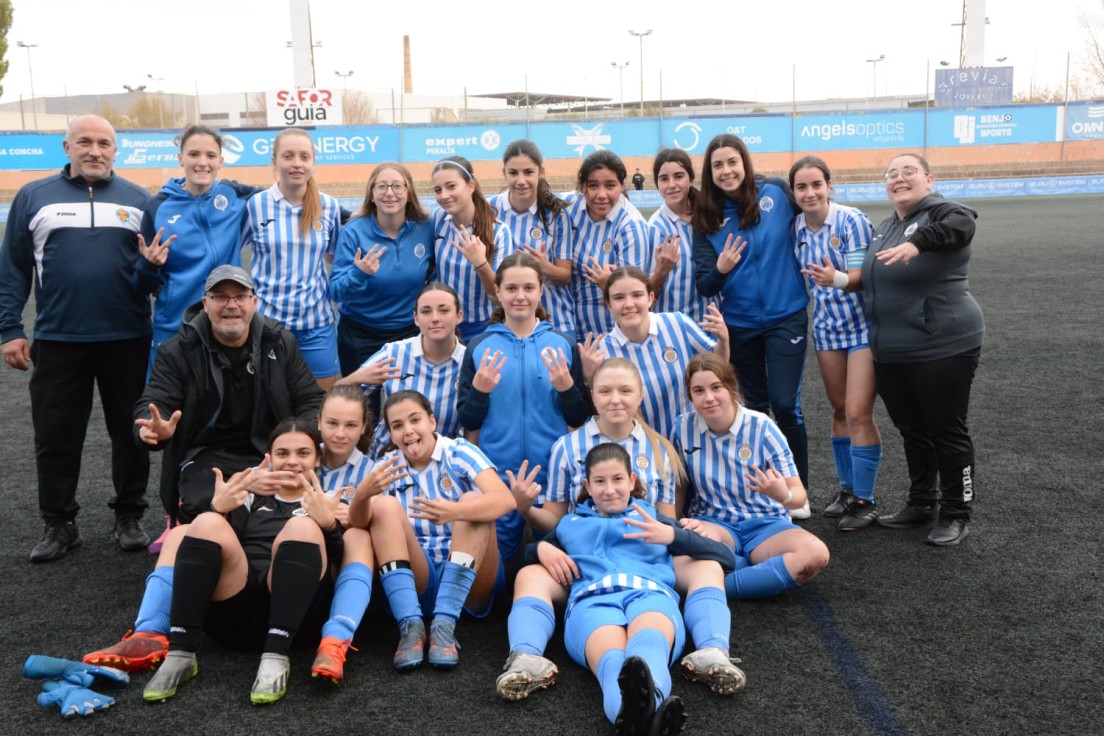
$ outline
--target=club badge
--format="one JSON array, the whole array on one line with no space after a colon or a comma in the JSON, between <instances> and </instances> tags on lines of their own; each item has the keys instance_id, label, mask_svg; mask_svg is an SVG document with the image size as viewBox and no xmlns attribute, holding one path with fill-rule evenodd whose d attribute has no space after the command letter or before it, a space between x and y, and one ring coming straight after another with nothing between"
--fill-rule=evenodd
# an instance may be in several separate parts
<instances>
[{"instance_id":1,"label":"club badge","mask_svg":"<svg viewBox=\"0 0 1104 736\"><path fill-rule=\"evenodd\" d=\"M414 247L413 252L415 256L419 259L423 258L426 254L426 246L422 243L417 243Z\"/></svg>"},{"instance_id":2,"label":"club badge","mask_svg":"<svg viewBox=\"0 0 1104 736\"><path fill-rule=\"evenodd\" d=\"M670 363L674 363L677 359L678 355L676 350L672 347L667 347L663 352L663 357L666 362Z\"/></svg>"},{"instance_id":3,"label":"club badge","mask_svg":"<svg viewBox=\"0 0 1104 736\"><path fill-rule=\"evenodd\" d=\"M612 242L608 240L602 244L602 250L606 253L610 253L612 249Z\"/></svg>"},{"instance_id":4,"label":"club badge","mask_svg":"<svg viewBox=\"0 0 1104 736\"><path fill-rule=\"evenodd\" d=\"M635 462L637 469L641 470L645 470L649 468L650 464L648 458L644 455L638 455Z\"/></svg>"},{"instance_id":5,"label":"club badge","mask_svg":"<svg viewBox=\"0 0 1104 736\"><path fill-rule=\"evenodd\" d=\"M830 238L829 243L830 247L839 250L841 243L839 236L834 235Z\"/></svg>"},{"instance_id":6,"label":"club badge","mask_svg":"<svg viewBox=\"0 0 1104 736\"><path fill-rule=\"evenodd\" d=\"M740 447L737 454L740 460L745 462L751 458L752 453L751 449L749 445L745 444Z\"/></svg>"},{"instance_id":7,"label":"club badge","mask_svg":"<svg viewBox=\"0 0 1104 736\"><path fill-rule=\"evenodd\" d=\"M534 226L531 230L529 234L534 239L538 239L542 238L544 234L542 229L538 226Z\"/></svg>"}]
</instances>

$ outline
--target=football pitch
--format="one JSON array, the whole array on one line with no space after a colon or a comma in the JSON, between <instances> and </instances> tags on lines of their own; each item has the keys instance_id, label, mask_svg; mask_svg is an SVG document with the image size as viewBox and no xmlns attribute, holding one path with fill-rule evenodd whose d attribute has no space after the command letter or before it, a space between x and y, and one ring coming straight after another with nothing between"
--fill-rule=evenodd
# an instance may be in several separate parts
<instances>
[{"instance_id":1,"label":"football pitch","mask_svg":"<svg viewBox=\"0 0 1104 736\"><path fill-rule=\"evenodd\" d=\"M733 603L731 647L748 676L748 688L734 697L719 697L675 676L674 692L686 699L689 734L1086 734L1100 731L1099 700L1104 681L1104 504L1101 478L1104 474L1104 311L1101 307L1104 259L1099 223L1104 196L975 200L980 216L971 267L971 287L986 316L987 331L971 402L970 425L977 449L975 514L970 536L958 548L936 549L922 543L927 531L874 528L844 536L819 512L802 525L827 542L833 560L812 584L768 600ZM0 369L0 495L8 509L0 518L0 608L6 664L0 676L1 733L130 734L609 734L595 678L569 661L559 627L547 654L562 670L557 686L514 705L498 700L493 685L507 654L506 619L510 602L502 600L487 621L460 621L461 666L447 673L425 669L399 676L390 667L397 627L379 606L379 585L346 666L346 681L338 687L319 685L308 676L314 651L293 651L289 696L273 706L253 707L247 698L259 657L221 649L204 638L199 649L200 675L165 704L147 705L140 696L149 674L137 673L128 687L102 687L117 703L106 712L70 723L36 705L37 684L20 678L21 663L32 653L71 658L113 642L131 627L153 556L119 552L110 539L108 442L98 407L90 423L78 495L83 546L55 563L31 566L26 556L43 531L38 514L26 374ZM833 496L834 474L828 440L830 414L811 350L802 394L810 436L811 494L817 511ZM899 437L879 404L876 415L886 448L876 494L883 509L894 510L904 503L907 475ZM159 458L155 454L148 499L155 508ZM888 205L863 206L876 224L889 213ZM146 528L157 533L159 515L151 507Z\"/></svg>"}]
</instances>

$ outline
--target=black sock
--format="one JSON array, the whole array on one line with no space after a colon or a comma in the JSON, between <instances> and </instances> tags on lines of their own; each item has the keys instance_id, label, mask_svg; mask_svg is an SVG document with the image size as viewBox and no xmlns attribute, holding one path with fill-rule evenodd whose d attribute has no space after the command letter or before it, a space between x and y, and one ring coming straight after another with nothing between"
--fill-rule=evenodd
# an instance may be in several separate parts
<instances>
[{"instance_id":1,"label":"black sock","mask_svg":"<svg viewBox=\"0 0 1104 736\"><path fill-rule=\"evenodd\" d=\"M309 611L317 590L322 572L322 555L318 545L310 542L284 541L275 554L272 565L272 582L269 627L263 652L287 655L298 628Z\"/></svg>"},{"instance_id":2,"label":"black sock","mask_svg":"<svg viewBox=\"0 0 1104 736\"><path fill-rule=\"evenodd\" d=\"M169 650L195 652L195 636L201 628L220 576L222 564L222 549L218 542L187 536L181 541L174 566L173 589L170 616Z\"/></svg>"}]
</instances>

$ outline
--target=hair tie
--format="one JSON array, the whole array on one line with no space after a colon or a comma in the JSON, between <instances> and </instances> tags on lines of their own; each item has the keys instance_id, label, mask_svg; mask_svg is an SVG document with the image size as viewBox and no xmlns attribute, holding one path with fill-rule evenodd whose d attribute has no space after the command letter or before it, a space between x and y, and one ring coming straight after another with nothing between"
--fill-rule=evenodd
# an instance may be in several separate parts
<instances>
[{"instance_id":1,"label":"hair tie","mask_svg":"<svg viewBox=\"0 0 1104 736\"><path fill-rule=\"evenodd\" d=\"M445 166L451 165L461 171L466 181L473 181L474 179L473 174L464 166L458 162L448 159L437 162L434 168L434 172L435 172Z\"/></svg>"}]
</instances>

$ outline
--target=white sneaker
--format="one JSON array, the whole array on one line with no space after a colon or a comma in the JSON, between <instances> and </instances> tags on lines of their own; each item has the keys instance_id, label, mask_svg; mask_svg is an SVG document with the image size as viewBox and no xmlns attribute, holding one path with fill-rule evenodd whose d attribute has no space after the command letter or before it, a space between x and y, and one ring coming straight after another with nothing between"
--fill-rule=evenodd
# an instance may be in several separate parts
<instances>
[{"instance_id":1,"label":"white sneaker","mask_svg":"<svg viewBox=\"0 0 1104 736\"><path fill-rule=\"evenodd\" d=\"M556 665L545 657L528 653L515 651L510 654L504 667L504 671L496 680L496 691L500 697L508 701L520 701L536 690L549 688L554 683L558 673Z\"/></svg>"},{"instance_id":2,"label":"white sneaker","mask_svg":"<svg viewBox=\"0 0 1104 736\"><path fill-rule=\"evenodd\" d=\"M714 693L725 695L734 694L746 686L746 674L735 664L736 660L730 658L727 652L719 647L707 647L690 653L681 660L680 664L684 677L690 681L703 683Z\"/></svg>"},{"instance_id":3,"label":"white sneaker","mask_svg":"<svg viewBox=\"0 0 1104 736\"><path fill-rule=\"evenodd\" d=\"M790 517L794 520L808 520L811 516L811 507L807 499L805 503L801 508L790 510Z\"/></svg>"}]
</instances>

